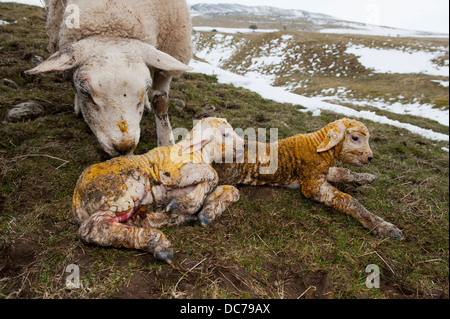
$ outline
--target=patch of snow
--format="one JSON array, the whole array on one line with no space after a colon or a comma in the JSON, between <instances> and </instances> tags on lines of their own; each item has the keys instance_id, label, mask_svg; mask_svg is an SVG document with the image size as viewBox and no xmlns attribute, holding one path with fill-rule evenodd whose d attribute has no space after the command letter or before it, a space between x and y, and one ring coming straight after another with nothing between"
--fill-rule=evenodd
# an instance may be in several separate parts
<instances>
[{"instance_id":1,"label":"patch of snow","mask_svg":"<svg viewBox=\"0 0 450 319\"><path fill-rule=\"evenodd\" d=\"M205 45L195 45L195 55L200 58L214 65L219 66L223 64L227 59L231 58L235 51L239 47L239 43L235 43L233 35L226 36L220 33L213 36L212 39L212 43L208 43ZM198 34L193 35L193 43L201 42L201 35L197 33Z\"/></svg>"},{"instance_id":2,"label":"patch of snow","mask_svg":"<svg viewBox=\"0 0 450 319\"><path fill-rule=\"evenodd\" d=\"M417 116L433 120L445 126L449 126L449 110L442 108L443 109L436 108L431 104L422 104L418 102L412 103L404 103L398 102L390 103L382 99L368 100L357 100L340 96L316 96L316 98L322 101L328 101L355 105L364 107L368 106L387 111L396 114Z\"/></svg>"},{"instance_id":3,"label":"patch of snow","mask_svg":"<svg viewBox=\"0 0 450 319\"><path fill-rule=\"evenodd\" d=\"M264 98L276 101L282 103L288 103L306 108L299 110L303 112L311 112L316 115L321 111L325 110L351 117L364 119L405 129L413 133L418 134L426 138L436 141L449 141L449 135L436 132L429 129L425 129L408 123L404 123L390 119L385 116L378 115L374 112L366 111L360 111L347 107L324 102L314 98L310 98L285 91L282 87L274 87L268 84L263 80L241 76L221 69L207 63L192 60L190 64L194 72L217 76L219 83L231 84L237 87L243 87L259 94Z\"/></svg>"},{"instance_id":4,"label":"patch of snow","mask_svg":"<svg viewBox=\"0 0 450 319\"><path fill-rule=\"evenodd\" d=\"M352 45L347 48L346 53L357 56L360 63L367 68L372 69L377 73L400 73L404 74L415 73L420 73L437 76L449 76L449 67L447 66L441 67L433 63L432 60L442 55L441 53L420 51L408 52L392 49L383 49L371 48L359 45Z\"/></svg>"},{"instance_id":5,"label":"patch of snow","mask_svg":"<svg viewBox=\"0 0 450 319\"><path fill-rule=\"evenodd\" d=\"M449 153L450 150L448 149L450 148L442 147L442 150L448 153Z\"/></svg>"},{"instance_id":6,"label":"patch of snow","mask_svg":"<svg viewBox=\"0 0 450 319\"><path fill-rule=\"evenodd\" d=\"M447 88L449 88L449 81L433 80L430 81L437 83L441 86Z\"/></svg>"},{"instance_id":7,"label":"patch of snow","mask_svg":"<svg viewBox=\"0 0 450 319\"><path fill-rule=\"evenodd\" d=\"M3 20L0 20L0 25L6 25L11 23Z\"/></svg>"},{"instance_id":8,"label":"patch of snow","mask_svg":"<svg viewBox=\"0 0 450 319\"><path fill-rule=\"evenodd\" d=\"M408 30L377 26L369 26L364 27L360 26L355 26L358 28L328 28L320 30L320 33L341 34L369 35L374 36L397 37L404 37L427 38L449 38L449 34L432 33L416 31Z\"/></svg>"}]
</instances>

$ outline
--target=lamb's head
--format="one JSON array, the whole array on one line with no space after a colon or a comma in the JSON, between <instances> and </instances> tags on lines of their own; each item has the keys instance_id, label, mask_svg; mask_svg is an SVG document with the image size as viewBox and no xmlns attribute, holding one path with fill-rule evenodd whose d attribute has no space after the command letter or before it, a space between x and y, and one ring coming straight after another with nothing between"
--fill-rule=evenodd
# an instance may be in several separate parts
<instances>
[{"instance_id":1,"label":"lamb's head","mask_svg":"<svg viewBox=\"0 0 450 319\"><path fill-rule=\"evenodd\" d=\"M204 161L207 163L233 161L233 159L240 158L244 152L244 139L235 133L232 126L224 119L211 117L202 120L194 126L193 130L189 134L180 144L182 147L182 154L189 154L201 150L203 155Z\"/></svg>"},{"instance_id":2,"label":"lamb's head","mask_svg":"<svg viewBox=\"0 0 450 319\"><path fill-rule=\"evenodd\" d=\"M322 152L333 150L336 157L342 163L360 167L369 164L373 159L373 153L369 144L370 133L365 125L355 120L347 119L343 119L332 123L328 126L329 130L325 139L319 146L317 150L319 153Z\"/></svg>"},{"instance_id":3,"label":"lamb's head","mask_svg":"<svg viewBox=\"0 0 450 319\"><path fill-rule=\"evenodd\" d=\"M35 68L27 72L28 74L75 69L73 79L76 92L75 103L75 110L82 113L84 118L99 141L104 151L113 156L124 155L132 153L138 144L140 137L140 123L145 107L150 108L147 93L152 84L150 69L156 69L178 73L190 68L170 56L149 45L136 40L110 39L89 38L80 41L55 54Z\"/></svg>"}]
</instances>

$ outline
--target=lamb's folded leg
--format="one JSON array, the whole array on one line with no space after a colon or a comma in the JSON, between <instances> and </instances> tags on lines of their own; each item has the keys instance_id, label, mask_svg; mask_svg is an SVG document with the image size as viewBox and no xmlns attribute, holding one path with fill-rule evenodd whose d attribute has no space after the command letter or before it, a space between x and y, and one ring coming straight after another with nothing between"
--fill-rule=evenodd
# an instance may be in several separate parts
<instances>
[{"instance_id":1,"label":"lamb's folded leg","mask_svg":"<svg viewBox=\"0 0 450 319\"><path fill-rule=\"evenodd\" d=\"M376 215L370 212L353 197L340 191L328 183L324 180L308 180L302 184L302 192L306 197L311 198L329 207L331 207L338 211L346 214L354 218L371 231L375 235L392 237L395 239L404 239L402 232L394 225L385 221Z\"/></svg>"},{"instance_id":2,"label":"lamb's folded leg","mask_svg":"<svg viewBox=\"0 0 450 319\"><path fill-rule=\"evenodd\" d=\"M374 175L367 173L357 173L352 171L348 169L336 167L331 167L326 177L327 181L335 183L353 183L361 186L373 183L377 177Z\"/></svg>"},{"instance_id":3,"label":"lamb's folded leg","mask_svg":"<svg viewBox=\"0 0 450 319\"><path fill-rule=\"evenodd\" d=\"M174 260L170 242L162 232L153 228L131 227L123 224L125 218L118 216L114 213L109 211L101 211L92 215L82 223L79 229L79 234L82 240L87 243L92 243L103 246L110 246L118 248L125 248L143 250L154 254L157 259L162 260L170 264Z\"/></svg>"},{"instance_id":4,"label":"lamb's folded leg","mask_svg":"<svg viewBox=\"0 0 450 319\"><path fill-rule=\"evenodd\" d=\"M209 164L201 164L189 163L184 165L180 172L176 178L164 176L166 175L161 173L161 182L168 188L172 188L167 197L171 199L166 209L167 214L186 215L191 215L197 213L202 206L207 196L217 187L219 180L217 173ZM180 196L172 194L178 194L184 189L188 189L188 192Z\"/></svg>"},{"instance_id":5,"label":"lamb's folded leg","mask_svg":"<svg viewBox=\"0 0 450 319\"><path fill-rule=\"evenodd\" d=\"M213 222L216 219L221 216L224 211L232 204L238 201L240 196L238 189L233 186L219 186L213 193L208 196L204 203L204 205L198 216L198 219L202 225L206 226Z\"/></svg>"},{"instance_id":6,"label":"lamb's folded leg","mask_svg":"<svg viewBox=\"0 0 450 319\"><path fill-rule=\"evenodd\" d=\"M205 200L210 193L214 190L217 185L217 181L210 181L208 182L203 182L195 186L194 190L184 196L172 198L166 208L166 212L170 215L184 216L196 214L200 210L203 205Z\"/></svg>"},{"instance_id":7,"label":"lamb's folded leg","mask_svg":"<svg viewBox=\"0 0 450 319\"><path fill-rule=\"evenodd\" d=\"M158 211L154 212L147 212L139 213L138 215L127 221L127 225L131 226L147 228L153 228L157 229L166 226L171 226L192 225L198 222L197 216L188 215L176 216L169 216L166 212L162 211Z\"/></svg>"}]
</instances>

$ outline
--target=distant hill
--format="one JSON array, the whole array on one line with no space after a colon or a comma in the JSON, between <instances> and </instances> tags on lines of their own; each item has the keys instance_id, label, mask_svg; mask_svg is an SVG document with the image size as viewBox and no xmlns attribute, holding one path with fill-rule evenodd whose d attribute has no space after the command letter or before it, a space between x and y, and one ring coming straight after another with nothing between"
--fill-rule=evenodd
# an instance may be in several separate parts
<instances>
[{"instance_id":1,"label":"distant hill","mask_svg":"<svg viewBox=\"0 0 450 319\"><path fill-rule=\"evenodd\" d=\"M191 13L194 26L226 27L233 28L248 28L251 24L261 29L276 29L281 30L318 32L329 33L351 33L373 35L420 37L425 36L448 37L448 34L439 34L427 32L407 30L373 25L357 22L347 21L328 15L301 10L283 9L265 6L248 6L237 4L196 4L191 6Z\"/></svg>"}]
</instances>

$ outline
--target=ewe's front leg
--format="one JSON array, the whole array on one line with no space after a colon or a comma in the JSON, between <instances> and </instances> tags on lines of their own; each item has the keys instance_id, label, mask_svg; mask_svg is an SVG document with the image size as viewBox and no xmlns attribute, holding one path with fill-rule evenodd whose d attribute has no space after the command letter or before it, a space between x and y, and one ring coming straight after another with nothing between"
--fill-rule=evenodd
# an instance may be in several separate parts
<instances>
[{"instance_id":1,"label":"ewe's front leg","mask_svg":"<svg viewBox=\"0 0 450 319\"><path fill-rule=\"evenodd\" d=\"M153 78L153 91L151 99L151 103L155 114L155 118L157 131L158 146L169 146L174 145L174 138L168 114L168 109L169 105L168 101L168 95L170 83L172 78L161 71L155 71Z\"/></svg>"},{"instance_id":2,"label":"ewe's front leg","mask_svg":"<svg viewBox=\"0 0 450 319\"><path fill-rule=\"evenodd\" d=\"M204 203L204 205L198 216L198 219L203 226L206 226L213 222L216 219L221 216L224 211L232 204L238 201L240 196L238 189L232 186L218 186L213 193L208 196Z\"/></svg>"},{"instance_id":3,"label":"ewe's front leg","mask_svg":"<svg viewBox=\"0 0 450 319\"><path fill-rule=\"evenodd\" d=\"M376 176L368 173L357 173L352 171L348 169L336 167L331 167L328 172L326 178L328 182L337 183L343 183L356 184L360 186L370 184L372 184L377 178Z\"/></svg>"},{"instance_id":4,"label":"ewe's front leg","mask_svg":"<svg viewBox=\"0 0 450 319\"><path fill-rule=\"evenodd\" d=\"M324 180L310 180L302 184L302 191L305 196L313 199L335 209L340 212L344 213L354 218L375 235L382 236L389 236L395 239L403 239L402 232L394 225L385 221L381 218L371 213L353 197L338 190Z\"/></svg>"},{"instance_id":5,"label":"ewe's front leg","mask_svg":"<svg viewBox=\"0 0 450 319\"><path fill-rule=\"evenodd\" d=\"M157 259L162 260L170 264L173 262L173 253L170 242L164 234L160 231L152 228L130 227L122 223L128 217L118 216L115 213L107 211L105 212L101 211L92 215L82 223L79 229L79 234L82 240L87 243L92 243L103 246L110 246L118 248L123 248L143 250L154 254Z\"/></svg>"}]
</instances>

